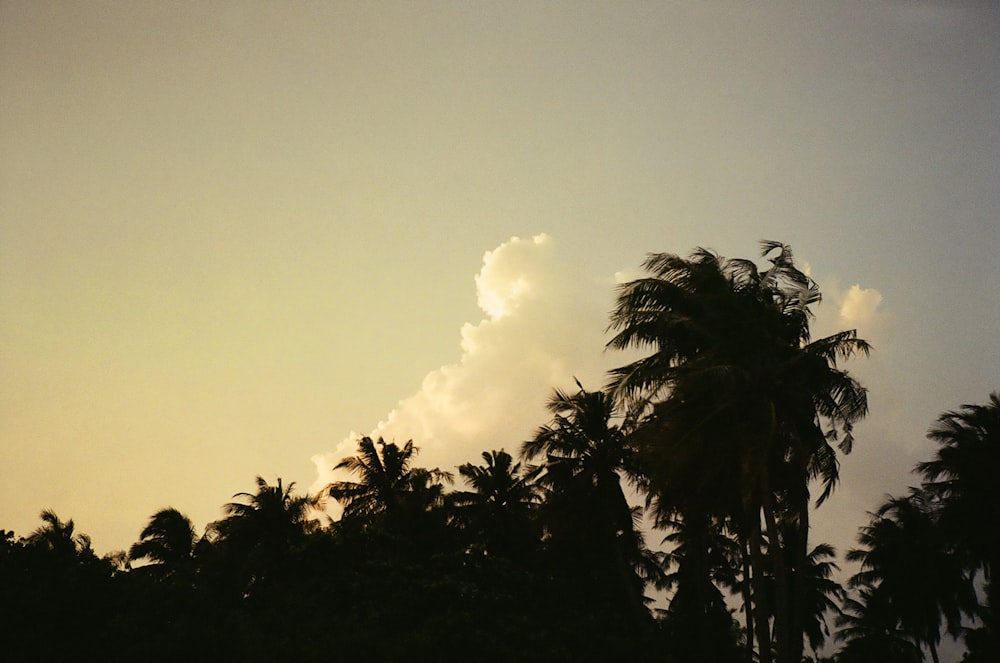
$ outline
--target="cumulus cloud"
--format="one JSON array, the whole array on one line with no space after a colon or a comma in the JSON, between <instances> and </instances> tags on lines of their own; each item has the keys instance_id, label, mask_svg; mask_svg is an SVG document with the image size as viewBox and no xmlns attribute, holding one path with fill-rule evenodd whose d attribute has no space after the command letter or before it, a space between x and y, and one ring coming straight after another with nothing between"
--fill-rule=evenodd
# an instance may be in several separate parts
<instances>
[{"instance_id":1,"label":"cumulus cloud","mask_svg":"<svg viewBox=\"0 0 1000 663\"><path fill-rule=\"evenodd\" d=\"M831 284L822 284L824 300L816 309L816 319L813 325L813 334L816 338L847 329L855 329L860 337L865 339L880 350L890 339L891 330L890 317L882 306L884 296L877 289L864 287L857 283L844 289L835 282Z\"/></svg>"},{"instance_id":2,"label":"cumulus cloud","mask_svg":"<svg viewBox=\"0 0 1000 663\"><path fill-rule=\"evenodd\" d=\"M535 428L549 420L544 406L553 387L571 388L575 376L590 390L602 387L607 370L624 357L603 351L608 312L613 298L613 278L599 279L586 274L560 253L554 239L542 233L527 239L515 237L484 254L482 267L474 281L484 318L461 327L458 361L429 371L417 393L402 399L368 435L402 443L411 438L421 450L418 465L449 470L462 463L476 460L481 451L504 448L514 454ZM334 450L312 457L319 474L311 489L315 492L335 478L331 469L342 457L354 453L357 435L353 433Z\"/></svg>"},{"instance_id":3,"label":"cumulus cloud","mask_svg":"<svg viewBox=\"0 0 1000 663\"><path fill-rule=\"evenodd\" d=\"M854 327L867 327L873 329L881 324L879 306L884 298L877 290L870 288L861 289L860 285L855 284L848 289L846 293L841 296L839 311L840 320L845 326Z\"/></svg>"}]
</instances>

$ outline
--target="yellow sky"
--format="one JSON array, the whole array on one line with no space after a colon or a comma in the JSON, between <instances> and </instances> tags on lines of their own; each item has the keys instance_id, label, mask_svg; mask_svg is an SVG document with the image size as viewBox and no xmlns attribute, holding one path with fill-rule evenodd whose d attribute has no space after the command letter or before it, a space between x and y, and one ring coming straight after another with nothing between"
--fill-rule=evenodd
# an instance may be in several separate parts
<instances>
[{"instance_id":1,"label":"yellow sky","mask_svg":"<svg viewBox=\"0 0 1000 663\"><path fill-rule=\"evenodd\" d=\"M1000 152L1000 18L986 3L604 3L304 3L4 2L0 16L0 527L30 533L43 507L73 518L100 551L128 547L155 510L172 504L203 526L235 492L251 489L255 474L311 485L318 477L311 459L334 451L353 430L422 435L428 461L452 467L495 445L512 449L539 419L549 383L597 375L615 359L601 352L604 317L616 271L635 271L647 251L679 252L707 244L728 255L752 256L761 237L790 242L831 296L824 314L832 322L845 300L866 319L878 355L861 373L872 385L873 416L864 427L823 533L843 546L881 493L905 490L910 466L929 450L922 433L939 411L986 398L998 385L998 232ZM497 298L527 293L510 285L535 283L519 314L493 320ZM475 276L495 302L480 310Z\"/></svg>"}]
</instances>

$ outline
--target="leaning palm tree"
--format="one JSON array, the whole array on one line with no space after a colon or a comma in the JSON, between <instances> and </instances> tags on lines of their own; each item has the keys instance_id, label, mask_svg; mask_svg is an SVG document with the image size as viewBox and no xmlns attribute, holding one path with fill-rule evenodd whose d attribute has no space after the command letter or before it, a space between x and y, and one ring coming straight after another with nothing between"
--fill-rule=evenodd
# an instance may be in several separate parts
<instances>
[{"instance_id":1,"label":"leaning palm tree","mask_svg":"<svg viewBox=\"0 0 1000 663\"><path fill-rule=\"evenodd\" d=\"M852 426L867 413L866 390L836 364L858 353L867 354L870 347L851 330L816 340L809 339L810 305L820 301L818 285L794 266L790 248L778 242L763 242L763 254L771 259L772 267L761 272L751 260L725 259L702 248L686 259L670 254L651 254L643 265L652 275L622 284L609 328L618 332L607 345L612 348L650 350L650 355L612 371L610 388L629 408L638 425L637 444L654 491L667 490L685 501L677 509L692 509L728 520L744 543L755 592L763 592L767 566L773 571L777 598L773 615L762 612L752 619L761 663L770 663L772 636L767 626L773 617L775 649L779 663L800 661L803 646L805 578L795 570L807 568L810 482L820 480L822 503L837 483L836 439L842 452L850 452ZM779 522L794 520L796 527L780 527ZM765 540L771 560L764 561Z\"/></svg>"},{"instance_id":2,"label":"leaning palm tree","mask_svg":"<svg viewBox=\"0 0 1000 663\"><path fill-rule=\"evenodd\" d=\"M174 508L166 508L155 513L140 534L140 540L131 546L128 557L133 560L145 559L150 561L149 566L163 577L169 577L190 570L193 563L195 546L197 538L193 525L189 518Z\"/></svg>"},{"instance_id":3,"label":"leaning palm tree","mask_svg":"<svg viewBox=\"0 0 1000 663\"><path fill-rule=\"evenodd\" d=\"M540 487L534 483L535 474L527 471L506 452L501 450L481 453L485 465L463 464L458 468L459 473L472 490L452 492L448 497L454 519L462 528L479 538L481 547L486 554L517 555L525 553L533 540L537 540L534 526L535 514L540 498Z\"/></svg>"}]
</instances>

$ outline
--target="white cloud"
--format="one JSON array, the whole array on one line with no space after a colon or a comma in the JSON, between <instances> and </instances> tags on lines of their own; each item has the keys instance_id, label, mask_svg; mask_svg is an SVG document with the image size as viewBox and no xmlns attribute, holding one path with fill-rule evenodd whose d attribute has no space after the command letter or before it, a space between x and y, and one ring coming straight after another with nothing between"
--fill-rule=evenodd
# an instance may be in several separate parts
<instances>
[{"instance_id":1,"label":"white cloud","mask_svg":"<svg viewBox=\"0 0 1000 663\"><path fill-rule=\"evenodd\" d=\"M607 369L624 360L622 355L603 352L608 311L613 297L613 279L597 280L581 272L559 253L555 241L544 233L528 239L515 237L484 255L482 268L475 279L479 304L487 317L462 326L459 362L437 368L426 375L418 392L403 399L368 435L402 443L411 438L421 450L418 465L452 470L464 462L475 461L481 451L504 448L514 454L535 428L549 420L544 406L554 386L571 387L577 376L588 390L602 387ZM330 468L341 458L354 452L357 435L353 434L332 451L312 457L319 474L310 491L314 492L334 479Z\"/></svg>"},{"instance_id":2,"label":"white cloud","mask_svg":"<svg viewBox=\"0 0 1000 663\"><path fill-rule=\"evenodd\" d=\"M862 288L856 283L840 296L839 315L841 323L847 328L869 328L873 330L882 328L882 312L878 310L883 298L877 290L870 288Z\"/></svg>"},{"instance_id":3,"label":"white cloud","mask_svg":"<svg viewBox=\"0 0 1000 663\"><path fill-rule=\"evenodd\" d=\"M879 352L888 345L892 331L891 318L882 306L884 296L877 289L863 287L858 283L844 289L835 281L821 284L823 302L815 308L816 318L812 326L814 339L843 330L856 329L859 337L869 341Z\"/></svg>"}]
</instances>

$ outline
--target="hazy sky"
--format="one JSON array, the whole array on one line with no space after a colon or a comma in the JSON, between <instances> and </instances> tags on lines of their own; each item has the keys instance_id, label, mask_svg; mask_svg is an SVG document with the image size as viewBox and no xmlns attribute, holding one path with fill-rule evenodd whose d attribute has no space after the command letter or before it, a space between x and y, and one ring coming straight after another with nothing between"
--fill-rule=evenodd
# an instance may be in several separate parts
<instances>
[{"instance_id":1,"label":"hazy sky","mask_svg":"<svg viewBox=\"0 0 1000 663\"><path fill-rule=\"evenodd\" d=\"M984 400L1000 385L1000 229L1000 12L995 4L966 2L401 2L1 2L0 7L0 527L28 535L44 507L73 518L101 553L129 546L155 510L174 505L202 527L258 475L310 487L345 451L352 431L416 440L424 462L450 469L493 447L514 450L545 418L543 404L552 386L602 385L603 371L625 359L602 350L615 281L636 276L647 251L686 253L702 244L727 255L753 257L762 237L789 242L828 295L817 311L819 331L854 326L876 346L873 358L852 367L870 388L871 417L858 429L856 451L842 463L842 488L816 518L814 536L844 549L885 492L904 493L914 463L932 452L923 433L941 411Z\"/></svg>"}]
</instances>

